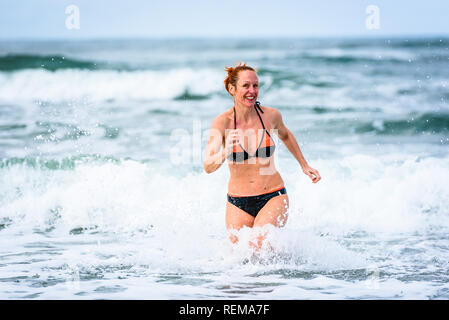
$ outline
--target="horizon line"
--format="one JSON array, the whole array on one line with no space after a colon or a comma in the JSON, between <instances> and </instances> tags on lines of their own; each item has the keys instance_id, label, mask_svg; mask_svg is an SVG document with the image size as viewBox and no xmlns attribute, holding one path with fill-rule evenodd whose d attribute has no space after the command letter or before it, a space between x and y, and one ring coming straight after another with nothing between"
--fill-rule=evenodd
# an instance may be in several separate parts
<instances>
[{"instance_id":1,"label":"horizon line","mask_svg":"<svg viewBox=\"0 0 449 320\"><path fill-rule=\"evenodd\" d=\"M375 35L359 34L335 35L285 35L251 36L219 35L215 36L211 35L171 35L159 36L155 35L149 36L98 36L88 37L84 36L76 37L6 37L0 37L0 41L85 41L108 40L215 40L228 39L237 40L242 39L246 40L250 39L259 40L268 39L272 40L277 39L283 39L287 40L292 39L298 40L299 39L375 39L398 38L403 38L407 37L416 38L436 38L440 37L445 38L449 38L449 33L425 33L421 34L417 33L406 34L400 33L395 34L379 34Z\"/></svg>"}]
</instances>

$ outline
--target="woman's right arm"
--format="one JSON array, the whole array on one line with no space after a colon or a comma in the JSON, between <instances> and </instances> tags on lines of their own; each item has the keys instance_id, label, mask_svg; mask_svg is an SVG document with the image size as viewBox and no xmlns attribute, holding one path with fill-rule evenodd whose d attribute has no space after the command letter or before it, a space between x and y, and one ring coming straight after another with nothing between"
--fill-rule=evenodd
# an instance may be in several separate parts
<instances>
[{"instance_id":1,"label":"woman's right arm","mask_svg":"<svg viewBox=\"0 0 449 320\"><path fill-rule=\"evenodd\" d=\"M203 164L204 169L208 174L213 172L217 170L222 164L225 160L225 154L224 149L220 149L223 144L224 136L224 132L221 131L223 127L219 117L216 117L213 121L210 130L208 143L206 148L206 152Z\"/></svg>"},{"instance_id":2,"label":"woman's right arm","mask_svg":"<svg viewBox=\"0 0 449 320\"><path fill-rule=\"evenodd\" d=\"M235 130L231 130L228 134L225 141L225 126L223 122L220 117L216 117L213 121L210 130L209 139L203 164L204 169L207 173L211 173L217 170L223 163L226 159L229 154L232 153L233 147L238 141L237 135ZM221 147L224 146L223 150Z\"/></svg>"}]
</instances>

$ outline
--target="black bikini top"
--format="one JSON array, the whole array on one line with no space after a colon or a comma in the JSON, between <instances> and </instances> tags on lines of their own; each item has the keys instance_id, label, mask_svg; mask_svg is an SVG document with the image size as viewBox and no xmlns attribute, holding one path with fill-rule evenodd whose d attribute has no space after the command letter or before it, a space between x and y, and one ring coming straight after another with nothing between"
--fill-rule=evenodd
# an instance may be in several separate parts
<instances>
[{"instance_id":1,"label":"black bikini top","mask_svg":"<svg viewBox=\"0 0 449 320\"><path fill-rule=\"evenodd\" d=\"M258 110L262 113L264 113L260 106L260 102L256 101L254 106L263 128L264 129L263 133L262 138L256 151L254 155L250 155L243 147L239 142L240 147L243 151L237 153L235 145L234 148L233 153L228 156L227 159L234 162L242 162L250 158L256 157L265 158L271 157L274 154L275 148L274 140L271 137L269 133L266 129L263 122ZM234 106L234 129L236 129L236 112ZM265 136L266 146L261 148L260 148Z\"/></svg>"}]
</instances>

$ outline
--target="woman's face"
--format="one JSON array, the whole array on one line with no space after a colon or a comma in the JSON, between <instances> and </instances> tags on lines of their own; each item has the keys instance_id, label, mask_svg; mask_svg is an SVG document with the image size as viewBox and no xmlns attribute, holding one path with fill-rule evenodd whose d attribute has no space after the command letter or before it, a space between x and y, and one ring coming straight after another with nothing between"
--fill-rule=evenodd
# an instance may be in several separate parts
<instances>
[{"instance_id":1,"label":"woman's face","mask_svg":"<svg viewBox=\"0 0 449 320\"><path fill-rule=\"evenodd\" d=\"M250 70L239 71L236 87L230 86L230 93L234 96L234 100L235 104L244 105L242 106L252 107L257 100L259 87L258 78L255 72Z\"/></svg>"}]
</instances>

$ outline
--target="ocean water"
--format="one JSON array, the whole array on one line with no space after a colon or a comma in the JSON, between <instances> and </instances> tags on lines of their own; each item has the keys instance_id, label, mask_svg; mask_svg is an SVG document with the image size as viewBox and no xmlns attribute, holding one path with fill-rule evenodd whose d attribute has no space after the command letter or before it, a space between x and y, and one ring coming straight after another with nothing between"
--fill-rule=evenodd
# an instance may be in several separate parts
<instances>
[{"instance_id":1,"label":"ocean water","mask_svg":"<svg viewBox=\"0 0 449 320\"><path fill-rule=\"evenodd\" d=\"M365 39L203 39L55 41L0 41L0 299L449 299L449 37L424 37ZM288 150L277 140L276 165L283 178L290 197L289 221L282 230L270 230L269 239L273 250L264 250L256 260L247 245L252 230L240 231L241 243L233 247L227 239L224 220L228 174L226 165L208 176L201 167L211 119L233 105L223 86L224 67L242 60L257 69L261 85L259 99L262 104L280 109L287 127L294 133L308 162L323 176L316 186L304 175Z\"/></svg>"}]
</instances>

